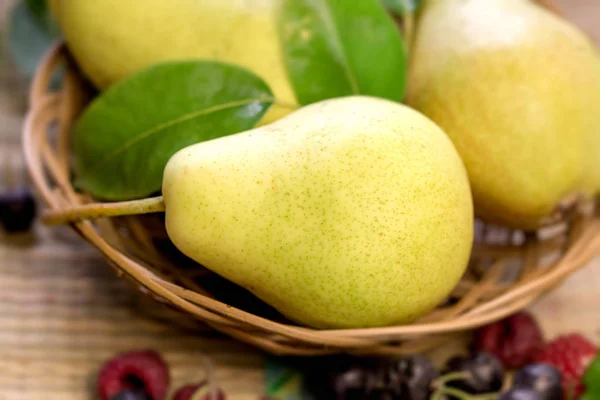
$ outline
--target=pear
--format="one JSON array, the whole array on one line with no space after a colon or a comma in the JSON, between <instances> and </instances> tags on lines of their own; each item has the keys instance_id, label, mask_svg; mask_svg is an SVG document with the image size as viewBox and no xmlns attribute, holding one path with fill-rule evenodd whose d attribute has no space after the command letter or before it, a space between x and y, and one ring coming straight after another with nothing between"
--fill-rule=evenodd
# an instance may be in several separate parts
<instances>
[{"instance_id":1,"label":"pear","mask_svg":"<svg viewBox=\"0 0 600 400\"><path fill-rule=\"evenodd\" d=\"M109 0L53 0L50 4L52 12L73 55L84 72L97 87L103 89L139 70L161 61L196 58L212 59L245 67L264 79L273 91L279 103L272 106L264 119L264 123L277 119L294 109L297 102L285 68L282 50L278 39L276 20L280 0Z\"/></svg>"},{"instance_id":2,"label":"pear","mask_svg":"<svg viewBox=\"0 0 600 400\"><path fill-rule=\"evenodd\" d=\"M430 0L425 3L420 19L413 50L409 89L406 102L432 119L449 135L466 165L473 192L476 214L486 220L521 229L536 229L545 223L564 199L576 194L585 194L600 188L600 175L594 179L590 166L597 163L600 140L596 119L600 113L600 66L598 56L590 41L573 25L527 0Z\"/></svg>"},{"instance_id":3,"label":"pear","mask_svg":"<svg viewBox=\"0 0 600 400\"><path fill-rule=\"evenodd\" d=\"M183 253L215 272L249 290L292 320L317 328L362 328L407 323L421 316L447 297L464 272L470 255L473 233L473 206L466 170L452 143L440 128L421 114L403 105L378 98L355 96L323 101L303 108L272 124L183 148L172 157L165 168L163 187L167 232L173 242Z\"/></svg>"}]
</instances>

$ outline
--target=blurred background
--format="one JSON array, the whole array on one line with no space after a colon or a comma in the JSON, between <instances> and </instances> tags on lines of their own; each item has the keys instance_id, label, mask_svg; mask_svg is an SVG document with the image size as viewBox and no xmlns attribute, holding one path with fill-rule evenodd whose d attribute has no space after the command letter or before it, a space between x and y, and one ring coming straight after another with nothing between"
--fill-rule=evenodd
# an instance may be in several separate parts
<instances>
[{"instance_id":1,"label":"blurred background","mask_svg":"<svg viewBox=\"0 0 600 400\"><path fill-rule=\"evenodd\" d=\"M0 400L14 399L27 400L90 399L96 371L102 362L116 352L137 348L151 348L161 352L170 364L175 382L192 382L203 377L201 356L209 356L215 364L216 378L232 399L254 399L263 392L266 358L258 351L209 331L198 333L173 328L148 316L139 297L119 280L98 254L65 229L47 229L36 225L34 233L16 237L0 234ZM23 58L33 57L39 44L33 32L21 27L16 38L10 36L17 34L6 21L16 0L0 0L2 45L0 79L0 187L10 182L23 185L26 180L20 155L20 136L27 105L26 96L29 82L23 67L19 68L6 50L10 40L17 40L32 51L21 54ZM532 307L549 337L560 333L567 327L575 327L593 339L600 335L600 258L587 268L574 275L556 291ZM559 6L600 45L600 0L556 0Z\"/></svg>"}]
</instances>

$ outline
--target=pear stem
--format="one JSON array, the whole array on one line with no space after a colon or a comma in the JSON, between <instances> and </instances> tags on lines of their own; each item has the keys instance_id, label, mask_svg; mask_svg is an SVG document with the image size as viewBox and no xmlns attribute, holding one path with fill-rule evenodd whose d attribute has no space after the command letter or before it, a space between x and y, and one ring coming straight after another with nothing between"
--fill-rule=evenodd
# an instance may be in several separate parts
<instances>
[{"instance_id":1,"label":"pear stem","mask_svg":"<svg viewBox=\"0 0 600 400\"><path fill-rule=\"evenodd\" d=\"M156 213L165 211L165 204L162 196L145 199L121 202L109 203L98 203L79 206L63 210L49 210L44 213L41 220L48 225L54 225L67 223L84 220L99 219L97 218Z\"/></svg>"}]
</instances>

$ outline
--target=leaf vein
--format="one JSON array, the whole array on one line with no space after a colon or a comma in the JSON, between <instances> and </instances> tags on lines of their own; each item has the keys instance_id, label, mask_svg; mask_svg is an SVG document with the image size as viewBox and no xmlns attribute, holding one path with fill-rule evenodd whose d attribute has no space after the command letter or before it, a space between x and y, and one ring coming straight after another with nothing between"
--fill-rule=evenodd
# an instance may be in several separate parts
<instances>
[{"instance_id":1,"label":"leaf vein","mask_svg":"<svg viewBox=\"0 0 600 400\"><path fill-rule=\"evenodd\" d=\"M320 7L324 23L327 29L330 30L333 44L342 59L342 66L346 76L351 86L351 88L354 94L360 94L360 90L357 79L352 70L349 64L349 61L337 29L336 24L327 5L323 5L327 0L322 0L318 3L322 4Z\"/></svg>"}]
</instances>

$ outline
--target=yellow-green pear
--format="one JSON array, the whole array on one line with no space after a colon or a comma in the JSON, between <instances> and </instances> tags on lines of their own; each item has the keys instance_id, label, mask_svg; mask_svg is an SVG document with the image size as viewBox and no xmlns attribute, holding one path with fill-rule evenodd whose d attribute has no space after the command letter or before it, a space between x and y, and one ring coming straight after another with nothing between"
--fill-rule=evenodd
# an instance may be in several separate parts
<instances>
[{"instance_id":1,"label":"yellow-green pear","mask_svg":"<svg viewBox=\"0 0 600 400\"><path fill-rule=\"evenodd\" d=\"M135 72L158 62L177 59L202 58L232 63L249 69L265 80L278 100L265 117L264 122L274 120L291 111L297 102L286 72L281 48L277 33L276 12L281 0L84 0L53 0L51 4L53 14L62 31L70 50L82 69L95 85L103 89Z\"/></svg>"},{"instance_id":2,"label":"yellow-green pear","mask_svg":"<svg viewBox=\"0 0 600 400\"><path fill-rule=\"evenodd\" d=\"M383 326L410 322L432 309L449 294L465 271L472 243L473 227L472 197L465 168L452 143L440 128L423 115L403 105L378 98L356 96L329 100L307 106L270 125L190 146L176 153L165 168L163 187L167 231L172 241L183 253L215 272L249 290L292 320L318 328L353 328Z\"/></svg>"},{"instance_id":3,"label":"yellow-green pear","mask_svg":"<svg viewBox=\"0 0 600 400\"><path fill-rule=\"evenodd\" d=\"M572 24L527 0L427 0L421 15L414 45L407 103L431 118L449 135L466 165L473 190L476 214L490 221L524 229L536 229L551 215L561 200L571 195L586 192L594 185L590 170L592 164L597 164L598 156L590 145L600 141L597 118L600 114L600 62L596 51L590 41Z\"/></svg>"}]
</instances>

